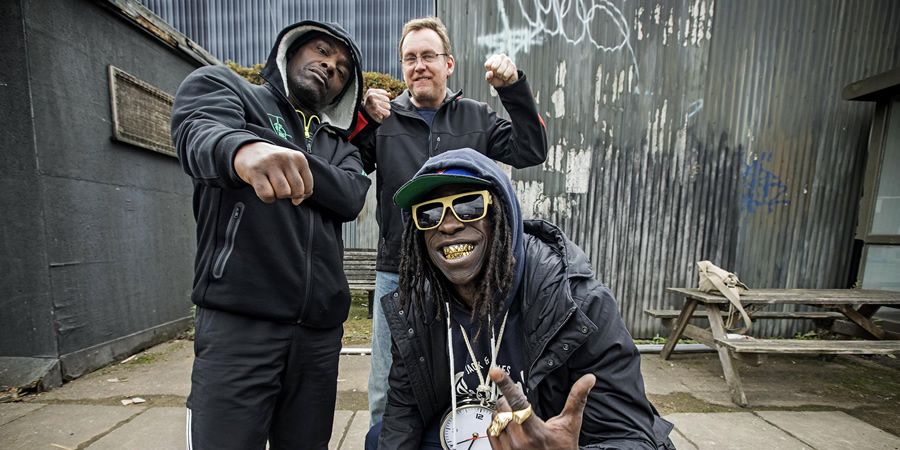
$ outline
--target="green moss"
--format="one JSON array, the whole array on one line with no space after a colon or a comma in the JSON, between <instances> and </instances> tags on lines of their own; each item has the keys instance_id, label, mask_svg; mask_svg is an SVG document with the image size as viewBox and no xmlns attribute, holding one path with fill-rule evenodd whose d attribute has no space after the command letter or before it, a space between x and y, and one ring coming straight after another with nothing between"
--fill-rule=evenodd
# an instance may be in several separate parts
<instances>
[{"instance_id":1,"label":"green moss","mask_svg":"<svg viewBox=\"0 0 900 450\"><path fill-rule=\"evenodd\" d=\"M637 345L658 344L665 344L668 338L657 335L651 339L634 339L634 343ZM699 342L689 339L679 339L678 344L695 344Z\"/></svg>"},{"instance_id":2,"label":"green moss","mask_svg":"<svg viewBox=\"0 0 900 450\"><path fill-rule=\"evenodd\" d=\"M144 353L132 359L129 363L134 364L149 364L157 361L157 355L152 353Z\"/></svg>"},{"instance_id":3,"label":"green moss","mask_svg":"<svg viewBox=\"0 0 900 450\"><path fill-rule=\"evenodd\" d=\"M401 94L406 88L405 82L393 78L390 75L376 72L363 72L364 82L364 91L373 88L383 89L387 91L391 94L391 98L395 98Z\"/></svg>"},{"instance_id":4,"label":"green moss","mask_svg":"<svg viewBox=\"0 0 900 450\"><path fill-rule=\"evenodd\" d=\"M700 413L723 412L729 412L744 411L736 406L729 407L712 404L697 398L686 392L677 392L671 394L661 395L647 394L648 399L654 404L662 415L677 413Z\"/></svg>"},{"instance_id":5,"label":"green moss","mask_svg":"<svg viewBox=\"0 0 900 450\"><path fill-rule=\"evenodd\" d=\"M264 80L259 76L259 72L264 68L264 64L256 64L249 68L241 66L231 60L225 62L225 65L242 77L248 81L254 84L260 85L264 83Z\"/></svg>"},{"instance_id":6,"label":"green moss","mask_svg":"<svg viewBox=\"0 0 900 450\"><path fill-rule=\"evenodd\" d=\"M351 305L347 320L344 324L344 330L343 345L352 347L371 346L371 340L372 320L367 318L368 314L368 295L366 291L351 291Z\"/></svg>"}]
</instances>

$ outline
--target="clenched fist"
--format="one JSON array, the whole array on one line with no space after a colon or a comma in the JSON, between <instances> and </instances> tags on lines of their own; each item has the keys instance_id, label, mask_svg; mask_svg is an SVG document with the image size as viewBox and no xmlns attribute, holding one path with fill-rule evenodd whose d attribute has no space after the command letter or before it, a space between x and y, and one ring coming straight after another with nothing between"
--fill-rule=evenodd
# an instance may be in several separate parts
<instances>
[{"instance_id":1,"label":"clenched fist","mask_svg":"<svg viewBox=\"0 0 900 450\"><path fill-rule=\"evenodd\" d=\"M386 90L380 89L368 89L365 94L364 99L364 107L368 115L380 124L385 119L391 115L390 95Z\"/></svg>"},{"instance_id":2,"label":"clenched fist","mask_svg":"<svg viewBox=\"0 0 900 450\"><path fill-rule=\"evenodd\" d=\"M503 54L495 54L488 58L484 65L486 71L485 78L488 83L495 88L505 87L518 81L518 74L517 67L507 55Z\"/></svg>"},{"instance_id":3,"label":"clenched fist","mask_svg":"<svg viewBox=\"0 0 900 450\"><path fill-rule=\"evenodd\" d=\"M305 155L301 152L264 142L254 142L241 147L236 154L234 160L234 168L239 177L253 187L258 197L265 203L272 203L278 198L290 198L294 206L298 205L313 193L313 178Z\"/></svg>"}]
</instances>

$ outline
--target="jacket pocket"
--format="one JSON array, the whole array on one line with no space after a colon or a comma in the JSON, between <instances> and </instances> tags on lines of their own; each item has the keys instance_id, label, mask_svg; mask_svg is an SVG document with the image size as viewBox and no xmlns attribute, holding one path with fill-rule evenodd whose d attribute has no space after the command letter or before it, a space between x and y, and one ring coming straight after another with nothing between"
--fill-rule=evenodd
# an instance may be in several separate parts
<instances>
[{"instance_id":1,"label":"jacket pocket","mask_svg":"<svg viewBox=\"0 0 900 450\"><path fill-rule=\"evenodd\" d=\"M226 263L232 252L234 247L234 241L244 210L244 204L237 201L232 212L226 229L224 246L216 258L212 275L216 280L222 277Z\"/></svg>"}]
</instances>

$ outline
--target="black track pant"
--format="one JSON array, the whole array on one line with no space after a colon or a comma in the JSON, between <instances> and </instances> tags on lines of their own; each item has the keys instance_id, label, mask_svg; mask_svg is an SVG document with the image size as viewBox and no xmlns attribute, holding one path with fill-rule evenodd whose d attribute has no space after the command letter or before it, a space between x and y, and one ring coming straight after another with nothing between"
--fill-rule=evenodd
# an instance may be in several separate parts
<instances>
[{"instance_id":1,"label":"black track pant","mask_svg":"<svg viewBox=\"0 0 900 450\"><path fill-rule=\"evenodd\" d=\"M343 330L341 326L325 329L312 328L299 325L276 323L198 307L195 322L195 358L193 367L191 392L187 402L188 412L187 449L264 449L268 438L270 449L326 449L331 435L336 397L338 366Z\"/></svg>"}]
</instances>

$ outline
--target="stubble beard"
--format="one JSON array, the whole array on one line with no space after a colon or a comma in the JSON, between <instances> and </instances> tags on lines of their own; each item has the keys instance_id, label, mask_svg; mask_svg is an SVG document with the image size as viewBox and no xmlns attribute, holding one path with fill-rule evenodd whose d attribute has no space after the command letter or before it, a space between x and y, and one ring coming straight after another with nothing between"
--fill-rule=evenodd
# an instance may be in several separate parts
<instances>
[{"instance_id":1,"label":"stubble beard","mask_svg":"<svg viewBox=\"0 0 900 450\"><path fill-rule=\"evenodd\" d=\"M325 88L318 83L303 76L303 72L300 74L288 77L288 83L289 93L291 97L300 102L315 113L319 113L326 105L326 97Z\"/></svg>"},{"instance_id":2,"label":"stubble beard","mask_svg":"<svg viewBox=\"0 0 900 450\"><path fill-rule=\"evenodd\" d=\"M427 88L421 88L417 90L411 90L411 94L416 101L421 104L428 104L433 102L440 103L443 99L445 92L443 91L438 92L437 86L433 85Z\"/></svg>"}]
</instances>

